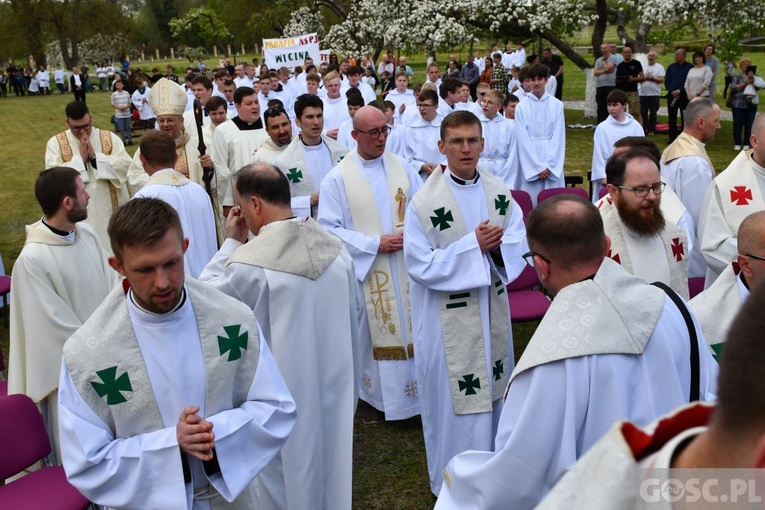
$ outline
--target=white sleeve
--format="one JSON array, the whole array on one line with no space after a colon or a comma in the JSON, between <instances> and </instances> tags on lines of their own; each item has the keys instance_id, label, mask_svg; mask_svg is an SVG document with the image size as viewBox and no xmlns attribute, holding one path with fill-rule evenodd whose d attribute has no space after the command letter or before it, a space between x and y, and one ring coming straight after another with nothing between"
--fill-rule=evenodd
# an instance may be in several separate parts
<instances>
[{"instance_id":1,"label":"white sleeve","mask_svg":"<svg viewBox=\"0 0 765 510\"><path fill-rule=\"evenodd\" d=\"M703 158L696 156L687 156L678 162L676 170L676 182L680 185L672 187L691 215L695 225L699 225L699 218L701 209L701 205L707 190L712 181L714 173L709 163Z\"/></svg>"},{"instance_id":2,"label":"white sleeve","mask_svg":"<svg viewBox=\"0 0 765 510\"><path fill-rule=\"evenodd\" d=\"M707 190L700 213L697 234L701 252L707 264L715 273L720 274L728 264L736 260L738 254L737 237L730 229L725 219L718 188L714 183Z\"/></svg>"},{"instance_id":3,"label":"white sleeve","mask_svg":"<svg viewBox=\"0 0 765 510\"><path fill-rule=\"evenodd\" d=\"M516 111L516 135L519 164L525 181L530 182L538 179L538 174L542 172L547 168L545 163L538 160L536 149L528 133L526 126L535 120L525 118L533 113L527 110L522 101Z\"/></svg>"},{"instance_id":4,"label":"white sleeve","mask_svg":"<svg viewBox=\"0 0 765 510\"><path fill-rule=\"evenodd\" d=\"M249 305L252 305L240 295L239 287L243 282L235 280L231 271L227 271L226 263L235 250L242 246L240 242L231 238L227 238L212 258L197 279L206 283L220 291L232 297Z\"/></svg>"},{"instance_id":5,"label":"white sleeve","mask_svg":"<svg viewBox=\"0 0 765 510\"><path fill-rule=\"evenodd\" d=\"M229 154L229 149L224 131L219 128L214 132L212 144L212 155L218 186L218 196L221 201L221 205L225 207L234 206L232 182L231 182L232 176L228 158Z\"/></svg>"},{"instance_id":6,"label":"white sleeve","mask_svg":"<svg viewBox=\"0 0 765 510\"><path fill-rule=\"evenodd\" d=\"M547 155L545 165L559 180L563 184L564 167L566 140L566 130L563 104L555 104L555 115L553 123L551 127L551 135L550 139L547 143ZM547 108L554 108L550 104Z\"/></svg>"}]
</instances>

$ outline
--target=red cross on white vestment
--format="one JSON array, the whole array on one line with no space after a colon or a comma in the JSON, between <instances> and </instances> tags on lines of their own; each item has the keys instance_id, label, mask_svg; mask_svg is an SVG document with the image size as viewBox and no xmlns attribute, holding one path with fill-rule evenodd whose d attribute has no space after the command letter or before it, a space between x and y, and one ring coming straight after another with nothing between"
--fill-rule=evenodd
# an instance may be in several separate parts
<instances>
[{"instance_id":1,"label":"red cross on white vestment","mask_svg":"<svg viewBox=\"0 0 765 510\"><path fill-rule=\"evenodd\" d=\"M676 258L676 261L682 261L684 253L684 247L682 243L679 238L673 238L671 247L673 256Z\"/></svg>"},{"instance_id":2,"label":"red cross on white vestment","mask_svg":"<svg viewBox=\"0 0 765 510\"><path fill-rule=\"evenodd\" d=\"M620 257L618 253L612 255L612 251L610 248L607 254L607 257L612 258L616 263L621 264L620 259Z\"/></svg>"},{"instance_id":3,"label":"red cross on white vestment","mask_svg":"<svg viewBox=\"0 0 765 510\"><path fill-rule=\"evenodd\" d=\"M752 190L747 188L746 186L734 186L732 191L730 189L731 202L733 202L738 206L745 205L749 205L749 200L753 200Z\"/></svg>"}]
</instances>

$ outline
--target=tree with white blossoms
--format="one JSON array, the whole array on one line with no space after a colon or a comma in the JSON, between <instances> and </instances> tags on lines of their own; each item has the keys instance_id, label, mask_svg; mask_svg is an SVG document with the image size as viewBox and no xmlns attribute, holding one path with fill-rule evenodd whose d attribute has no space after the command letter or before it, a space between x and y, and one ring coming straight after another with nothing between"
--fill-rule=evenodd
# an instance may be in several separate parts
<instances>
[{"instance_id":1,"label":"tree with white blossoms","mask_svg":"<svg viewBox=\"0 0 765 510\"><path fill-rule=\"evenodd\" d=\"M312 8L303 6L293 12L288 23L284 26L283 35L286 37L293 37L305 34L316 33L321 41L326 33L323 23L323 15L316 7Z\"/></svg>"}]
</instances>

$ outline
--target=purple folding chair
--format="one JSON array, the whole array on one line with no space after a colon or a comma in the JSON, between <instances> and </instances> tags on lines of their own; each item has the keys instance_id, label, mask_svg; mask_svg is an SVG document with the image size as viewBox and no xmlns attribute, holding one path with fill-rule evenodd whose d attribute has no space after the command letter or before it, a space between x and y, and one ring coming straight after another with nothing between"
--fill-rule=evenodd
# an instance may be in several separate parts
<instances>
[{"instance_id":1,"label":"purple folding chair","mask_svg":"<svg viewBox=\"0 0 765 510\"><path fill-rule=\"evenodd\" d=\"M608 194L608 190L607 187L602 187L599 192L599 199L602 198Z\"/></svg>"},{"instance_id":2,"label":"purple folding chair","mask_svg":"<svg viewBox=\"0 0 765 510\"><path fill-rule=\"evenodd\" d=\"M7 319L8 309L8 297L10 293L11 289L11 277L3 275L0 275L0 298L2 298L2 301L0 301L0 314L4 315ZM0 265L2 262L0 259Z\"/></svg>"},{"instance_id":3,"label":"purple folding chair","mask_svg":"<svg viewBox=\"0 0 765 510\"><path fill-rule=\"evenodd\" d=\"M510 313L512 322L526 322L540 320L545 314L551 303L548 297L542 291L531 288L540 284L535 269L527 265L518 277L507 286Z\"/></svg>"},{"instance_id":4,"label":"purple folding chair","mask_svg":"<svg viewBox=\"0 0 765 510\"><path fill-rule=\"evenodd\" d=\"M51 445L44 427L42 418L34 402L27 395L15 394L0 398L0 448L0 479L5 479L19 473L50 453ZM0 487L0 501L4 510L42 510L47 509L68 510L81 510L87 508L89 501L67 482L63 467L45 467Z\"/></svg>"},{"instance_id":5,"label":"purple folding chair","mask_svg":"<svg viewBox=\"0 0 765 510\"><path fill-rule=\"evenodd\" d=\"M0 380L0 398L1 398L7 395L7 380ZM6 367L5 368L5 364L3 355L2 346L0 346L0 371L4 371Z\"/></svg>"},{"instance_id":6,"label":"purple folding chair","mask_svg":"<svg viewBox=\"0 0 765 510\"><path fill-rule=\"evenodd\" d=\"M533 204L530 196L527 191L521 190L511 190L511 193L514 200L519 206L521 208L523 215L524 224L526 224L528 220L528 217L533 208Z\"/></svg>"},{"instance_id":7,"label":"purple folding chair","mask_svg":"<svg viewBox=\"0 0 765 510\"><path fill-rule=\"evenodd\" d=\"M543 190L539 193L537 203L540 203L547 199L560 194L572 194L577 195L589 201L590 199L588 194L586 190L582 188L576 187L567 187L563 188L552 188Z\"/></svg>"},{"instance_id":8,"label":"purple folding chair","mask_svg":"<svg viewBox=\"0 0 765 510\"><path fill-rule=\"evenodd\" d=\"M700 293L704 290L705 281L705 277L692 277L688 279L689 295L691 299Z\"/></svg>"}]
</instances>

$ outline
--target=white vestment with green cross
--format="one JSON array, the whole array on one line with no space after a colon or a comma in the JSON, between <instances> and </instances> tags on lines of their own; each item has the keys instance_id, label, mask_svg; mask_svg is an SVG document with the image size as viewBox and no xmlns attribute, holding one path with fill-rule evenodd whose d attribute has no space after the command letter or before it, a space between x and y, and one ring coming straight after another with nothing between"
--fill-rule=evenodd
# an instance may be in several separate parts
<instances>
[{"instance_id":1,"label":"white vestment with green cross","mask_svg":"<svg viewBox=\"0 0 765 510\"><path fill-rule=\"evenodd\" d=\"M405 262L411 280L410 293L416 369L431 487L435 494L440 489L443 469L454 454L468 449L491 450L501 407L502 387L513 367L512 335L509 326L509 310L504 286L515 279L526 265L521 255L528 250L521 211L502 182L487 172L482 172L476 182L456 183L448 170L437 169L414 197L405 218L404 239ZM491 225L504 226L504 233L498 253L492 257L480 249L474 231L487 218Z\"/></svg>"}]
</instances>

